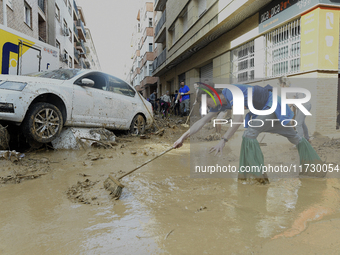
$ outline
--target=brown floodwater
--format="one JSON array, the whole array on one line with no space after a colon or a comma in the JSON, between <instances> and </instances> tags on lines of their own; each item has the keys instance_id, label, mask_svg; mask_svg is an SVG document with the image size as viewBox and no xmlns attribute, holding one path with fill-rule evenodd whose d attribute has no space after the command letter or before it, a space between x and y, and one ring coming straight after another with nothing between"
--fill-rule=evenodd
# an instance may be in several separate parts
<instances>
[{"instance_id":1,"label":"brown floodwater","mask_svg":"<svg viewBox=\"0 0 340 255\"><path fill-rule=\"evenodd\" d=\"M166 148L169 144L156 143L152 146L146 143L135 149L132 144L121 150L92 150L103 157L92 161L84 151L68 151L42 152L38 156L48 158L51 162L52 170L42 177L17 184L5 184L0 187L0 254L186 254L311 254L340 254L340 243L338 239L340 228L340 183L338 179L275 179L268 185L260 185L253 183L243 183L233 179L190 178L190 148L187 143L180 149L172 151L147 165L132 175L121 180L125 187L119 201L111 200L102 184L110 171L114 174L132 169ZM76 203L68 200L67 191L71 186L87 179L98 182L88 194L95 198L91 204Z\"/></svg>"}]
</instances>

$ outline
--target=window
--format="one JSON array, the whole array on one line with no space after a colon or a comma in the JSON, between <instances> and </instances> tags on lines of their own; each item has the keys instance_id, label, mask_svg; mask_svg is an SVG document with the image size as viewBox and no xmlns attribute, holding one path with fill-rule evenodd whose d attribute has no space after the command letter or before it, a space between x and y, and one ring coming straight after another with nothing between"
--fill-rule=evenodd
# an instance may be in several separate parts
<instances>
[{"instance_id":1,"label":"window","mask_svg":"<svg viewBox=\"0 0 340 255\"><path fill-rule=\"evenodd\" d=\"M55 14L58 21L59 23L60 21L60 10L58 6L59 5L55 5L56 9L56 14Z\"/></svg>"},{"instance_id":2,"label":"window","mask_svg":"<svg viewBox=\"0 0 340 255\"><path fill-rule=\"evenodd\" d=\"M300 71L300 50L301 46L300 25L300 19L291 22L270 32L265 35L265 47L266 51L265 58L266 56L265 73L265 77L272 77L286 75L286 74L295 73Z\"/></svg>"},{"instance_id":3,"label":"window","mask_svg":"<svg viewBox=\"0 0 340 255\"><path fill-rule=\"evenodd\" d=\"M64 18L63 23L64 30L67 30L68 28L67 22L65 20Z\"/></svg>"},{"instance_id":4,"label":"window","mask_svg":"<svg viewBox=\"0 0 340 255\"><path fill-rule=\"evenodd\" d=\"M153 25L152 18L149 18L149 27L152 27Z\"/></svg>"},{"instance_id":5,"label":"window","mask_svg":"<svg viewBox=\"0 0 340 255\"><path fill-rule=\"evenodd\" d=\"M56 46L60 51L60 43L57 39L56 42Z\"/></svg>"},{"instance_id":6,"label":"window","mask_svg":"<svg viewBox=\"0 0 340 255\"><path fill-rule=\"evenodd\" d=\"M123 81L113 76L108 75L108 85L106 89L106 90L111 91L115 93L121 94L127 96L134 97L135 95L135 91L127 84Z\"/></svg>"},{"instance_id":7,"label":"window","mask_svg":"<svg viewBox=\"0 0 340 255\"><path fill-rule=\"evenodd\" d=\"M69 39L71 43L72 41L72 32L70 28L69 30Z\"/></svg>"},{"instance_id":8,"label":"window","mask_svg":"<svg viewBox=\"0 0 340 255\"><path fill-rule=\"evenodd\" d=\"M70 15L72 15L72 9L70 1L68 1L68 10Z\"/></svg>"},{"instance_id":9,"label":"window","mask_svg":"<svg viewBox=\"0 0 340 255\"><path fill-rule=\"evenodd\" d=\"M138 24L138 33L141 32L141 27L139 21Z\"/></svg>"},{"instance_id":10,"label":"window","mask_svg":"<svg viewBox=\"0 0 340 255\"><path fill-rule=\"evenodd\" d=\"M69 36L69 31L67 23L64 18L63 23L63 35L65 36Z\"/></svg>"},{"instance_id":11,"label":"window","mask_svg":"<svg viewBox=\"0 0 340 255\"><path fill-rule=\"evenodd\" d=\"M149 76L152 76L153 68L152 64L149 64Z\"/></svg>"},{"instance_id":12,"label":"window","mask_svg":"<svg viewBox=\"0 0 340 255\"><path fill-rule=\"evenodd\" d=\"M70 68L72 68L72 62L73 64L72 58L73 57L69 56L69 63L68 63Z\"/></svg>"},{"instance_id":13,"label":"window","mask_svg":"<svg viewBox=\"0 0 340 255\"><path fill-rule=\"evenodd\" d=\"M231 70L233 81L242 82L254 80L254 63L255 65L254 58L254 54L255 50L254 41L251 41L231 51Z\"/></svg>"},{"instance_id":14,"label":"window","mask_svg":"<svg viewBox=\"0 0 340 255\"><path fill-rule=\"evenodd\" d=\"M151 43L149 43L149 52L153 52L153 44Z\"/></svg>"},{"instance_id":15,"label":"window","mask_svg":"<svg viewBox=\"0 0 340 255\"><path fill-rule=\"evenodd\" d=\"M25 18L25 23L30 27L32 26L31 21L32 10L30 6L28 5L26 1L24 2Z\"/></svg>"},{"instance_id":16,"label":"window","mask_svg":"<svg viewBox=\"0 0 340 255\"><path fill-rule=\"evenodd\" d=\"M68 63L68 60L69 56L67 51L65 50L64 49L63 62Z\"/></svg>"}]
</instances>

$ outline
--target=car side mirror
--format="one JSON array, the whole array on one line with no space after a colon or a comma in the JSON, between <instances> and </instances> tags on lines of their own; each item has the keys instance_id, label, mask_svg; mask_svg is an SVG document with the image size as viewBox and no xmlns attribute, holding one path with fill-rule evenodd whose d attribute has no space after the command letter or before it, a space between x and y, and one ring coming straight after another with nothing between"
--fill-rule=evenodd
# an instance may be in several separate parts
<instances>
[{"instance_id":1,"label":"car side mirror","mask_svg":"<svg viewBox=\"0 0 340 255\"><path fill-rule=\"evenodd\" d=\"M80 83L81 83L82 86L90 86L91 87L95 84L93 80L87 78L83 78Z\"/></svg>"}]
</instances>

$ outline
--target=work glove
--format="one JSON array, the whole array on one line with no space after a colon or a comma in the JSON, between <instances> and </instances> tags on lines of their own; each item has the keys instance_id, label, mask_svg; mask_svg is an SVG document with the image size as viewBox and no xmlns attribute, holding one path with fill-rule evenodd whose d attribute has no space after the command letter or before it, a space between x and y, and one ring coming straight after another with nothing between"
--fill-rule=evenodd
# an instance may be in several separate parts
<instances>
[{"instance_id":1,"label":"work glove","mask_svg":"<svg viewBox=\"0 0 340 255\"><path fill-rule=\"evenodd\" d=\"M176 105L178 102L178 100L176 100L175 103Z\"/></svg>"},{"instance_id":2,"label":"work glove","mask_svg":"<svg viewBox=\"0 0 340 255\"><path fill-rule=\"evenodd\" d=\"M183 96L185 94L182 92L179 94Z\"/></svg>"}]
</instances>

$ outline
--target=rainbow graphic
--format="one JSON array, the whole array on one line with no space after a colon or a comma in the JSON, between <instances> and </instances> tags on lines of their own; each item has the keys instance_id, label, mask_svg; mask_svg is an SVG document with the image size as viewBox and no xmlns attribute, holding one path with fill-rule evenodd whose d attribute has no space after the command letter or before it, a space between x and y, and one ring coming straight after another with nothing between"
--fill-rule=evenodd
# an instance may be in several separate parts
<instances>
[{"instance_id":1,"label":"rainbow graphic","mask_svg":"<svg viewBox=\"0 0 340 255\"><path fill-rule=\"evenodd\" d=\"M217 97L219 100L221 106L222 106L222 102L220 97L214 88L209 85L202 82L198 82L196 83L201 84L205 86L210 89L210 90L214 92L214 93ZM215 106L217 106L216 100L215 99L213 95L208 90L203 88L198 88L204 91L214 100Z\"/></svg>"}]
</instances>

